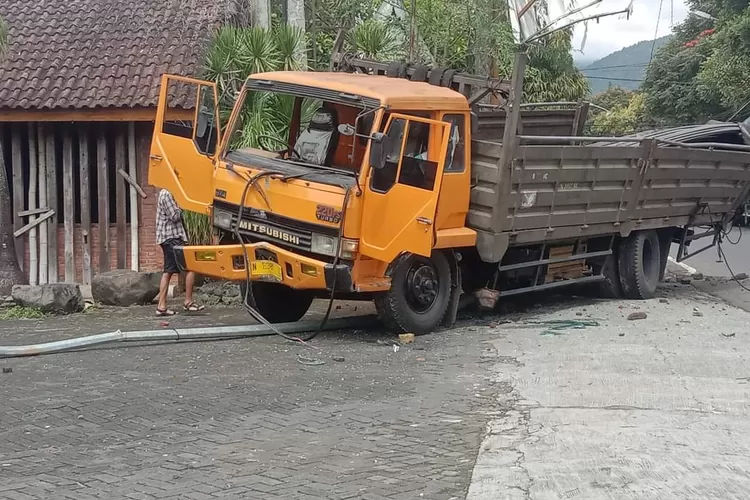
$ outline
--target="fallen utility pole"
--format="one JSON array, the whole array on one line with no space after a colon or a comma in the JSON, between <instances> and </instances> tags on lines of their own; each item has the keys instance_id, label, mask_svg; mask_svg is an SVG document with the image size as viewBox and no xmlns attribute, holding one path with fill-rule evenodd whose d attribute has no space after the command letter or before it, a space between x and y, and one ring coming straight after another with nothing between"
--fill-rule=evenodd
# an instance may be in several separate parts
<instances>
[{"instance_id":1,"label":"fallen utility pole","mask_svg":"<svg viewBox=\"0 0 750 500\"><path fill-rule=\"evenodd\" d=\"M214 340L278 335L275 331L261 324L238 326L182 328L124 332L119 330L112 332L33 345L9 346L0 346L0 358L18 357L57 353L88 347L120 342L181 341L203 340L210 339ZM372 327L378 320L373 316L355 316L330 320L324 325L324 330L333 330ZM320 322L316 320L310 320L291 323L283 323L274 325L277 331L287 334L292 334L313 331L320 327Z\"/></svg>"}]
</instances>

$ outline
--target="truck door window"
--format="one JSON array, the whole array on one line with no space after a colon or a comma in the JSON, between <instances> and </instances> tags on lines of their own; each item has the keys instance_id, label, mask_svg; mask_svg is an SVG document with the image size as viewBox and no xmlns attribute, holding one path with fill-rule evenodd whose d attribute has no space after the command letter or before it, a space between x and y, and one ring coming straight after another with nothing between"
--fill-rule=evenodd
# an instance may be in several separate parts
<instances>
[{"instance_id":1,"label":"truck door window","mask_svg":"<svg viewBox=\"0 0 750 500\"><path fill-rule=\"evenodd\" d=\"M371 188L375 191L384 192L389 190L395 182L398 171L398 167L401 154L406 125L406 121L402 119L396 119L391 122L388 135L393 138L391 142L393 149L386 154L385 168L373 171Z\"/></svg>"},{"instance_id":2,"label":"truck door window","mask_svg":"<svg viewBox=\"0 0 750 500\"><path fill-rule=\"evenodd\" d=\"M215 102L213 88L205 86L200 86L199 93L200 98L198 103L199 107L197 117L197 121L194 139L198 150L207 155L213 155L216 150L216 139L217 135L215 131L216 124L214 123L215 119Z\"/></svg>"},{"instance_id":3,"label":"truck door window","mask_svg":"<svg viewBox=\"0 0 750 500\"><path fill-rule=\"evenodd\" d=\"M443 121L451 123L450 133L445 167L444 172L460 172L464 171L465 165L466 139L465 135L466 127L466 119L465 115L459 114L453 114L443 116Z\"/></svg>"},{"instance_id":4,"label":"truck door window","mask_svg":"<svg viewBox=\"0 0 750 500\"><path fill-rule=\"evenodd\" d=\"M428 158L429 135L429 125L421 122L410 122L406 145L404 148L402 164L398 181L399 183L427 190L433 189L437 168L437 163Z\"/></svg>"},{"instance_id":5,"label":"truck door window","mask_svg":"<svg viewBox=\"0 0 750 500\"><path fill-rule=\"evenodd\" d=\"M429 156L429 125L421 122L408 122L408 130L406 130L407 122L400 118L392 121L388 132L393 149L386 155L385 168L373 171L371 188L375 191L386 192L396 183L407 185L427 190L433 190L437 169L437 161ZM399 161L402 165L399 171ZM406 142L403 140L406 133Z\"/></svg>"},{"instance_id":6,"label":"truck door window","mask_svg":"<svg viewBox=\"0 0 750 500\"><path fill-rule=\"evenodd\" d=\"M207 155L214 155L216 148L216 139L214 105L215 107L213 88L208 86L187 84L177 80L170 80L167 92L169 102L177 108L181 107L195 110L195 106L198 105L197 124L192 119L182 120L164 120L162 127L162 133L194 140L196 149L200 152ZM165 114L169 117L169 111Z\"/></svg>"}]
</instances>

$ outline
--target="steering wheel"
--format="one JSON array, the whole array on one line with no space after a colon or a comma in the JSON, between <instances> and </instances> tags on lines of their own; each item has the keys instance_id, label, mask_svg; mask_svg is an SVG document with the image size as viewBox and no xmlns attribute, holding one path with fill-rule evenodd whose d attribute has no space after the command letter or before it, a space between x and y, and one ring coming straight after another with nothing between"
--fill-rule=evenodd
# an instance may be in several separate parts
<instances>
[{"instance_id":1,"label":"steering wheel","mask_svg":"<svg viewBox=\"0 0 750 500\"><path fill-rule=\"evenodd\" d=\"M285 140L280 139L274 136L263 134L259 134L257 137L259 145L263 146L261 139L269 139L274 142L278 145L280 144L284 145L284 149L278 150L274 150L275 153L281 154L285 152L295 155L298 159L302 159L299 154L294 148L289 148L289 147Z\"/></svg>"}]
</instances>

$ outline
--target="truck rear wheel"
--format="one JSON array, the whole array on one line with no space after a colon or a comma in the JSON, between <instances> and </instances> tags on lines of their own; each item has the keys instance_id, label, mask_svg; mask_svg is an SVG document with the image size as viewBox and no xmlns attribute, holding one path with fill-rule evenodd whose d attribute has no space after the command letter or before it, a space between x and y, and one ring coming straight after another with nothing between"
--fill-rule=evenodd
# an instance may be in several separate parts
<instances>
[{"instance_id":1,"label":"truck rear wheel","mask_svg":"<svg viewBox=\"0 0 750 500\"><path fill-rule=\"evenodd\" d=\"M308 311L314 298L312 292L305 290L297 290L278 283L253 282L246 299L247 283L240 283L241 299L249 306L256 310L270 323L278 323L295 322L301 319Z\"/></svg>"},{"instance_id":2,"label":"truck rear wheel","mask_svg":"<svg viewBox=\"0 0 750 500\"><path fill-rule=\"evenodd\" d=\"M661 254L658 235L656 231L648 230L635 232L625 239L620 246L618 259L620 280L625 297L632 299L648 299L654 297L661 273Z\"/></svg>"},{"instance_id":3,"label":"truck rear wheel","mask_svg":"<svg viewBox=\"0 0 750 500\"><path fill-rule=\"evenodd\" d=\"M375 304L378 315L388 328L396 332L405 332L420 335L431 333L443 320L449 305L451 290L451 271L448 259L442 252L436 252L429 258L413 255L403 256L396 261L390 271L391 289L375 297Z\"/></svg>"}]
</instances>

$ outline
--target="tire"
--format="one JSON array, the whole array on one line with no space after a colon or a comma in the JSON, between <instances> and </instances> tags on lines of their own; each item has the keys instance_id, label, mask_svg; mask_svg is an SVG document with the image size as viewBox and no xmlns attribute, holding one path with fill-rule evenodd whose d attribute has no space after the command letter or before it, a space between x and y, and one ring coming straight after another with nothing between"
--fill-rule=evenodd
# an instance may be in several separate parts
<instances>
[{"instance_id":1,"label":"tire","mask_svg":"<svg viewBox=\"0 0 750 500\"><path fill-rule=\"evenodd\" d=\"M652 230L634 232L620 244L618 262L621 287L625 297L632 299L648 299L653 297L659 282L661 267L661 255L658 234Z\"/></svg>"},{"instance_id":2,"label":"tire","mask_svg":"<svg viewBox=\"0 0 750 500\"><path fill-rule=\"evenodd\" d=\"M378 315L387 328L397 333L413 333L417 335L429 334L436 329L443 319L449 306L451 291L451 270L449 260L443 252L436 252L429 258L412 255L403 256L396 260L390 269L391 289L375 297L375 304Z\"/></svg>"},{"instance_id":3,"label":"tire","mask_svg":"<svg viewBox=\"0 0 750 500\"><path fill-rule=\"evenodd\" d=\"M601 272L605 279L599 283L600 295L605 298L620 299L624 297L618 266L618 249L615 245L612 255L607 256L602 267Z\"/></svg>"},{"instance_id":4,"label":"tire","mask_svg":"<svg viewBox=\"0 0 750 500\"><path fill-rule=\"evenodd\" d=\"M278 283L253 282L250 292L247 297L246 304L259 312L269 323L282 323L299 321L308 311L314 298L313 293L306 290L297 290ZM240 286L242 300L245 300L247 284L243 282Z\"/></svg>"}]
</instances>

